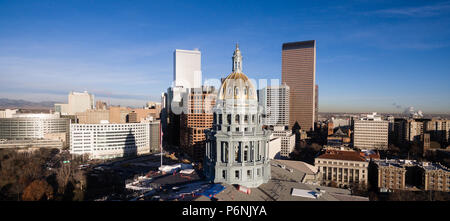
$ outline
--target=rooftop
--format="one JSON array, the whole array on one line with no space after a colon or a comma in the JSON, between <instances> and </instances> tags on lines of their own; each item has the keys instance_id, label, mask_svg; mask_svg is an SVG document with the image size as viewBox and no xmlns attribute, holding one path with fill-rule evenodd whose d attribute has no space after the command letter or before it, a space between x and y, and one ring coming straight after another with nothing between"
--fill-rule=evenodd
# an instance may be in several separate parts
<instances>
[{"instance_id":1,"label":"rooftop","mask_svg":"<svg viewBox=\"0 0 450 221\"><path fill-rule=\"evenodd\" d=\"M256 188L252 188L250 194L243 193L237 190L235 186L226 184L222 184L227 188L215 196L220 201L339 201L343 200L348 201L368 201L369 198L350 195L350 191L346 189L342 189L322 186L306 184L300 182L304 174L297 170L291 172L276 165L272 164L271 167L271 178L268 183L263 184ZM313 195L321 195L316 198L307 196L299 196L291 195L294 189L300 192L313 192L317 194L310 194ZM195 199L201 201L210 200L204 197ZM279 162L283 162L288 164L294 162L282 161L276 161Z\"/></svg>"},{"instance_id":2,"label":"rooftop","mask_svg":"<svg viewBox=\"0 0 450 221\"><path fill-rule=\"evenodd\" d=\"M362 155L358 152L354 151L347 151L335 150L327 149L324 153L318 156L317 158L322 159L344 160L351 161L359 161L364 162L366 161L365 157L361 156Z\"/></svg>"},{"instance_id":3,"label":"rooftop","mask_svg":"<svg viewBox=\"0 0 450 221\"><path fill-rule=\"evenodd\" d=\"M403 168L407 166L413 166L418 165L418 162L414 160L396 159L381 159L379 160L375 160L374 163L375 163L379 166L389 167L390 166L399 168Z\"/></svg>"}]
</instances>

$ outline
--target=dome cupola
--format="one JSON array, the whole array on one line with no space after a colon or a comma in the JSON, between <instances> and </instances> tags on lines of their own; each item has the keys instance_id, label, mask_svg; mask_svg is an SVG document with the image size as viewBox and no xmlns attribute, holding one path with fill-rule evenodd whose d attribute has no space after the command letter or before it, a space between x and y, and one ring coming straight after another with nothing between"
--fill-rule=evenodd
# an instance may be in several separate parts
<instances>
[{"instance_id":1,"label":"dome cupola","mask_svg":"<svg viewBox=\"0 0 450 221\"><path fill-rule=\"evenodd\" d=\"M227 76L223 81L220 89L218 99L225 100L231 99L242 100L257 100L257 95L255 87L248 77L242 72L242 56L237 43L235 50L233 54L232 61L233 66L232 69L232 73Z\"/></svg>"}]
</instances>

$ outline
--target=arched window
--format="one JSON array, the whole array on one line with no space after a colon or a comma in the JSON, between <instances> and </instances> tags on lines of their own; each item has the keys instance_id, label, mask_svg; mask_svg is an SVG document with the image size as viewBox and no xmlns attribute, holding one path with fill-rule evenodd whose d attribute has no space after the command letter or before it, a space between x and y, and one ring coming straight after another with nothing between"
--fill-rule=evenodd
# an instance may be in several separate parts
<instances>
[{"instance_id":1,"label":"arched window","mask_svg":"<svg viewBox=\"0 0 450 221\"><path fill-rule=\"evenodd\" d=\"M229 87L228 90L228 95L231 95L232 91L231 87Z\"/></svg>"},{"instance_id":2,"label":"arched window","mask_svg":"<svg viewBox=\"0 0 450 221\"><path fill-rule=\"evenodd\" d=\"M248 90L246 86L244 89L244 95L247 95L247 90Z\"/></svg>"},{"instance_id":3,"label":"arched window","mask_svg":"<svg viewBox=\"0 0 450 221\"><path fill-rule=\"evenodd\" d=\"M239 95L239 91L238 87L235 87L235 96L238 96Z\"/></svg>"},{"instance_id":4,"label":"arched window","mask_svg":"<svg viewBox=\"0 0 450 221\"><path fill-rule=\"evenodd\" d=\"M235 123L240 123L240 116L241 115L237 114L235 116Z\"/></svg>"}]
</instances>

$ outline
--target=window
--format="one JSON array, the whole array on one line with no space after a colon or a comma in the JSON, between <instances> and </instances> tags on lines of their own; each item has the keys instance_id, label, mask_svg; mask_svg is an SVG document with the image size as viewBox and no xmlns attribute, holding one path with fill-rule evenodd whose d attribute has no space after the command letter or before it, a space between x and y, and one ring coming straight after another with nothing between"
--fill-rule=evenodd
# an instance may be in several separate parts
<instances>
[{"instance_id":1,"label":"window","mask_svg":"<svg viewBox=\"0 0 450 221\"><path fill-rule=\"evenodd\" d=\"M236 170L235 173L235 178L238 179L239 179L239 170Z\"/></svg>"},{"instance_id":2,"label":"window","mask_svg":"<svg viewBox=\"0 0 450 221\"><path fill-rule=\"evenodd\" d=\"M244 123L248 123L248 115L244 115Z\"/></svg>"},{"instance_id":3,"label":"window","mask_svg":"<svg viewBox=\"0 0 450 221\"><path fill-rule=\"evenodd\" d=\"M235 162L239 162L239 146L235 146Z\"/></svg>"},{"instance_id":4,"label":"window","mask_svg":"<svg viewBox=\"0 0 450 221\"><path fill-rule=\"evenodd\" d=\"M238 96L239 95L239 91L238 87L235 87L235 96Z\"/></svg>"},{"instance_id":5,"label":"window","mask_svg":"<svg viewBox=\"0 0 450 221\"><path fill-rule=\"evenodd\" d=\"M235 123L240 123L240 115L236 114L238 115L235 115Z\"/></svg>"},{"instance_id":6,"label":"window","mask_svg":"<svg viewBox=\"0 0 450 221\"><path fill-rule=\"evenodd\" d=\"M223 179L226 179L226 170L224 170L223 169L222 174Z\"/></svg>"},{"instance_id":7,"label":"window","mask_svg":"<svg viewBox=\"0 0 450 221\"><path fill-rule=\"evenodd\" d=\"M251 175L251 170L247 170L247 178L252 178Z\"/></svg>"},{"instance_id":8,"label":"window","mask_svg":"<svg viewBox=\"0 0 450 221\"><path fill-rule=\"evenodd\" d=\"M226 142L222 142L222 162L227 163L228 161L228 143Z\"/></svg>"},{"instance_id":9,"label":"window","mask_svg":"<svg viewBox=\"0 0 450 221\"><path fill-rule=\"evenodd\" d=\"M232 118L230 113L229 115L228 113L227 118L227 124L231 124L231 118Z\"/></svg>"},{"instance_id":10,"label":"window","mask_svg":"<svg viewBox=\"0 0 450 221\"><path fill-rule=\"evenodd\" d=\"M248 160L248 146L245 146L244 151L244 162L247 162Z\"/></svg>"}]
</instances>

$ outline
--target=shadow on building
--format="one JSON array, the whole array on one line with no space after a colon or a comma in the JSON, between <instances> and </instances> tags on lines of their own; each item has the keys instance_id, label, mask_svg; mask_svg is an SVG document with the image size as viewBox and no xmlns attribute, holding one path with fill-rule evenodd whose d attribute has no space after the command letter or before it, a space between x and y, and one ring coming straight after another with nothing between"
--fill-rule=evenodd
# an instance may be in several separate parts
<instances>
[{"instance_id":1,"label":"shadow on building","mask_svg":"<svg viewBox=\"0 0 450 221\"><path fill-rule=\"evenodd\" d=\"M132 130L130 129L126 137L125 142L125 147L123 150L123 157L136 157L138 152L137 150L136 139L134 134Z\"/></svg>"}]
</instances>

